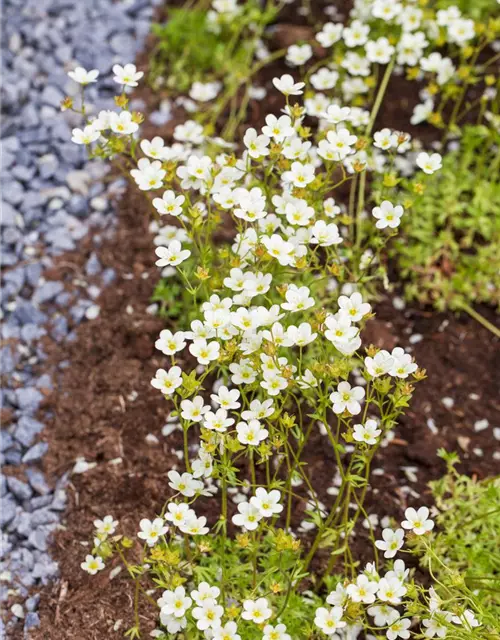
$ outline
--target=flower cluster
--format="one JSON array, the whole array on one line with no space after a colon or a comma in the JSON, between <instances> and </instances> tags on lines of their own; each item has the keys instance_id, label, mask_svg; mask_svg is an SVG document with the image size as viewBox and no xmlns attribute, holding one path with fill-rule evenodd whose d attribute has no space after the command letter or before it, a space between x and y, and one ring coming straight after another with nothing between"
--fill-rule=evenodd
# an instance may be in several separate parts
<instances>
[{"instance_id":1,"label":"flower cluster","mask_svg":"<svg viewBox=\"0 0 500 640\"><path fill-rule=\"evenodd\" d=\"M174 128L171 145L158 136L150 140L138 138L143 115L129 111L125 88L136 86L142 75L132 64L114 66L114 80L124 88L116 111L101 111L73 132L73 141L105 157L128 156L131 178L152 204L157 262L163 277L183 287L183 315L176 327L162 330L155 345L163 360L150 383L164 396L170 417L182 434L182 469L172 468L167 474L170 496L160 512L140 521L141 562L127 567L139 590L141 577L149 576L160 589L158 638L176 634L212 640L286 640L317 637L352 638L361 630L375 630L391 640L409 638L411 625L426 637L444 637L454 625L468 630L480 625L473 611L461 603L448 611L435 592L417 587L402 560L392 561L405 543L418 537L429 554L434 524L427 507L408 508L400 527L384 526L378 540L369 524L375 562L358 574L351 551L357 523L366 516L365 501L375 456L398 422L424 372L400 346L386 351L363 343L363 330L372 316L371 295L377 283L387 278L381 254L409 208L397 187L401 177L415 172L422 183L442 166L441 154L426 152L407 132L374 126L392 70L435 74L438 85L446 86L455 70L452 60L432 50L445 34L447 42L462 51L476 36L474 25L451 10L438 11L431 20L412 1L356 0L348 26L328 22L315 37L322 47L339 49L338 61L318 65L299 82L296 70L274 78L271 84L284 97L281 112L267 114L261 129L247 128L238 146L212 136L213 130L194 115ZM94 548L81 567L94 575L111 554L135 543L115 534L117 522L108 515L96 525ZM311 445L327 447L336 467L332 505L323 504L304 455ZM234 0L215 0L206 17L214 33L241 17L243 8ZM218 81L194 81L188 95L199 104L215 100L222 88ZM311 42L289 46L285 60L292 70L305 64L316 54ZM327 564L314 579L315 592L300 592L319 549L327 549ZM70 76L83 86L97 80L97 72L77 68ZM343 559L344 572L324 599L337 559ZM380 190L366 191L370 172L382 175ZM377 87L370 80L379 65L388 65ZM229 242L219 242L216 237L223 226L232 232ZM348 188L348 204L341 193Z\"/></svg>"}]
</instances>

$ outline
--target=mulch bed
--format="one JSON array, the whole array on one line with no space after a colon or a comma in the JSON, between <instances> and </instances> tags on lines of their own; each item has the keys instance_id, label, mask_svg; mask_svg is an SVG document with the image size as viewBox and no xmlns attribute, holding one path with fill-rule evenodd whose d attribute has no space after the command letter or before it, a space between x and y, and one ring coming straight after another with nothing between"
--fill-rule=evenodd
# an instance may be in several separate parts
<instances>
[{"instance_id":1,"label":"mulch bed","mask_svg":"<svg viewBox=\"0 0 500 640\"><path fill-rule=\"evenodd\" d=\"M153 345L165 322L146 312L159 274L156 266L152 238L148 231L150 209L144 197L131 186L119 204L119 224L113 239L105 242L98 252L102 266L114 268L118 275L114 284L104 290L97 302L102 310L96 320L79 326L75 343L46 345L53 364L67 359L72 365L61 371L59 385L48 401L54 418L44 434L51 447L44 461L46 476L56 478L73 467L77 456L98 464L84 475L72 475L68 490L69 503L61 529L55 536L52 553L60 565L60 581L42 591L40 610L42 625L32 638L56 640L93 640L122 637L132 618L133 589L124 571L110 581L110 569L118 565L118 560L92 579L79 568L92 540L93 520L109 513L120 520L121 530L135 537L139 520L159 512L169 493L166 474L175 465L182 466L174 452L181 447L178 432L164 438L161 432L168 416L169 405L150 384L150 379L165 360ZM377 317L368 324L363 342L390 349L397 345L410 346L419 365L427 369L429 378L418 384L411 406L396 430L396 438L377 455L371 493L367 497L368 513L399 516L408 504L431 503L427 482L443 475L445 464L435 455L439 447L458 451L462 458L461 471L482 478L498 472L499 462L493 458L498 443L493 436L493 427L499 426L499 345L492 335L469 317L438 313L413 307L398 311L388 297L377 306ZM308 472L326 505L333 501L325 490L331 486L335 470L334 461L318 433L307 455ZM84 264L93 246L90 237L77 254L63 257L58 268L64 271L71 262L73 279ZM412 86L413 95L395 90L398 99L385 115L392 127L400 105L405 105L405 122L415 101L416 86ZM361 527L354 549L360 559L368 560L372 552ZM146 88L136 93L147 102L149 111L159 100ZM145 135L170 136L175 120L159 130L146 129ZM251 120L259 123L262 108L271 109L267 103L251 107ZM487 418L490 427L478 433L474 429L475 421ZM495 314L486 308L480 311L492 321ZM453 398L453 407L443 405L443 398ZM154 623L152 610L145 631Z\"/></svg>"}]
</instances>

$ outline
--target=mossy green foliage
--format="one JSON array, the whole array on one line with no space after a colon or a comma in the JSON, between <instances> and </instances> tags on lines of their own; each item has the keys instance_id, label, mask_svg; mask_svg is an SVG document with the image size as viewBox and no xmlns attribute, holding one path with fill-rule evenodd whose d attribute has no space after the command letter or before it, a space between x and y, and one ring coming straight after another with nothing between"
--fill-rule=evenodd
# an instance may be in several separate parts
<instances>
[{"instance_id":1,"label":"mossy green foliage","mask_svg":"<svg viewBox=\"0 0 500 640\"><path fill-rule=\"evenodd\" d=\"M415 180L408 180L404 185L408 201L414 203L402 219L402 234L395 240L391 256L396 259L399 270L406 281L405 291L408 298L432 304L441 311L447 308L458 309L465 304L482 302L500 306L500 134L484 127L465 127L458 149L445 154L442 170L430 177L422 195L415 195L419 188Z\"/></svg>"},{"instance_id":2,"label":"mossy green foliage","mask_svg":"<svg viewBox=\"0 0 500 640\"><path fill-rule=\"evenodd\" d=\"M464 17L471 18L478 20L491 16L492 17L500 15L499 6L496 0L438 0L434 3L438 9L445 9L451 6L455 6L459 8L463 14Z\"/></svg>"},{"instance_id":3,"label":"mossy green foliage","mask_svg":"<svg viewBox=\"0 0 500 640\"><path fill-rule=\"evenodd\" d=\"M219 17L217 22L210 21L207 10L192 8L188 9L180 8L170 9L165 24L153 24L152 31L159 39L151 60L150 78L153 83L161 77L167 77L167 88L180 93L187 91L195 80L206 82L220 78L226 79L245 70L253 57L257 36L262 28L274 18L277 12L275 8L262 9L258 0L249 0L243 4L237 15L230 18Z\"/></svg>"},{"instance_id":4,"label":"mossy green foliage","mask_svg":"<svg viewBox=\"0 0 500 640\"><path fill-rule=\"evenodd\" d=\"M464 596L472 599L477 610L482 612L484 619L500 630L500 476L480 481L457 473L455 469L456 455L440 452L441 456L448 460L449 473L439 480L430 484L439 513L436 519L436 533L432 547L441 562L432 562L432 572L434 578L452 592L459 588L463 590ZM428 567L427 559L424 555L422 565Z\"/></svg>"}]
</instances>

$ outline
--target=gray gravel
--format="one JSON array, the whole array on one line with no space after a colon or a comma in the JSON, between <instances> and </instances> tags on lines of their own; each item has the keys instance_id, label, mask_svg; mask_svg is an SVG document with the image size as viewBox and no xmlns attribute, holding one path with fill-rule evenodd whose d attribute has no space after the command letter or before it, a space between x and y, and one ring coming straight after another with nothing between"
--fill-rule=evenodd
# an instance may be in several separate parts
<instances>
[{"instance_id":1,"label":"gray gravel","mask_svg":"<svg viewBox=\"0 0 500 640\"><path fill-rule=\"evenodd\" d=\"M24 629L24 637L29 637L29 629L39 626L37 587L57 577L58 568L48 552L52 532L56 529L65 506L66 475L50 486L40 470L40 462L49 447L43 440L43 400L58 380L54 372L48 372L40 339L46 335L58 342L74 339L75 326L98 316L99 308L94 301L103 286L109 285L117 275L110 269L104 270L95 252L88 257L77 297L67 291L68 283L46 280L43 275L58 255L78 248L79 241L92 230L97 245L104 235L113 233L114 216L108 201L123 188L118 181L107 188L99 181L107 170L99 162L86 160L84 149L70 142L72 127L82 124L72 112L61 113L58 106L65 95L76 95L80 88L65 74L77 65L100 70L99 82L87 89L87 101L97 109L113 107L114 84L110 73L113 64L133 61L148 32L157 0L5 0L3 8L2 119L0 131L3 153L1 181L2 194L1 243L2 262L1 303L2 328L0 354L2 381L0 404L13 418L1 432L0 461L6 473L0 476L1 511L0 566L0 603L16 595L12 615ZM14 623L0 623L0 638L5 636ZM12 468L24 464L24 473ZM70 366L66 361L59 368Z\"/></svg>"}]
</instances>

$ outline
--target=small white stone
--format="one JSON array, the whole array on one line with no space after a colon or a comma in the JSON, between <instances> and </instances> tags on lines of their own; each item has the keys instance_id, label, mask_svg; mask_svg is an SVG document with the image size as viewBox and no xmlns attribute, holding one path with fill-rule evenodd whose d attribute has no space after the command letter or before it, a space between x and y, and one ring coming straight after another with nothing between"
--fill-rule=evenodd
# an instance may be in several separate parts
<instances>
[{"instance_id":1,"label":"small white stone","mask_svg":"<svg viewBox=\"0 0 500 640\"><path fill-rule=\"evenodd\" d=\"M430 418L427 421L427 425L431 432L435 435L438 433L438 429L435 423L434 419Z\"/></svg>"},{"instance_id":2,"label":"small white stone","mask_svg":"<svg viewBox=\"0 0 500 640\"><path fill-rule=\"evenodd\" d=\"M480 448L474 448L473 451L474 454L479 457L483 457L483 450Z\"/></svg>"},{"instance_id":3,"label":"small white stone","mask_svg":"<svg viewBox=\"0 0 500 640\"><path fill-rule=\"evenodd\" d=\"M397 310L401 311L405 309L406 305L406 304L403 298L397 296L395 297L394 297L392 301L393 307Z\"/></svg>"},{"instance_id":4,"label":"small white stone","mask_svg":"<svg viewBox=\"0 0 500 640\"><path fill-rule=\"evenodd\" d=\"M177 423L170 423L172 424L167 424L163 426L162 431L162 435L166 437L170 436L172 433L178 429L180 425Z\"/></svg>"},{"instance_id":5,"label":"small white stone","mask_svg":"<svg viewBox=\"0 0 500 640\"><path fill-rule=\"evenodd\" d=\"M146 435L145 440L147 444L151 445L155 445L159 444L159 441L157 437L153 434L150 433Z\"/></svg>"},{"instance_id":6,"label":"small white stone","mask_svg":"<svg viewBox=\"0 0 500 640\"><path fill-rule=\"evenodd\" d=\"M469 396L470 399L473 400L478 400L480 399L480 395L476 393L470 393Z\"/></svg>"},{"instance_id":7,"label":"small white stone","mask_svg":"<svg viewBox=\"0 0 500 640\"><path fill-rule=\"evenodd\" d=\"M76 462L73 468L73 473L77 474L81 474L86 472L97 466L97 463L91 463L87 462L84 458L77 458Z\"/></svg>"},{"instance_id":8,"label":"small white stone","mask_svg":"<svg viewBox=\"0 0 500 640\"><path fill-rule=\"evenodd\" d=\"M90 202L91 207L95 210L103 212L107 210L108 204L108 203L106 199L102 197L97 196L93 198L92 198Z\"/></svg>"},{"instance_id":9,"label":"small white stone","mask_svg":"<svg viewBox=\"0 0 500 640\"><path fill-rule=\"evenodd\" d=\"M90 320L94 320L95 319L99 316L100 312L100 306L98 305L92 305L86 310L85 314L86 318Z\"/></svg>"},{"instance_id":10,"label":"small white stone","mask_svg":"<svg viewBox=\"0 0 500 640\"><path fill-rule=\"evenodd\" d=\"M454 405L454 399L450 397L443 397L442 399L442 403L447 409L451 409Z\"/></svg>"},{"instance_id":11,"label":"small white stone","mask_svg":"<svg viewBox=\"0 0 500 640\"><path fill-rule=\"evenodd\" d=\"M15 617L19 619L23 619L25 614L24 615L24 610L22 606L18 603L17 603L13 605L12 604L11 611Z\"/></svg>"},{"instance_id":12,"label":"small white stone","mask_svg":"<svg viewBox=\"0 0 500 640\"><path fill-rule=\"evenodd\" d=\"M493 430L493 435L496 440L500 441L500 429L499 427L495 427Z\"/></svg>"},{"instance_id":13,"label":"small white stone","mask_svg":"<svg viewBox=\"0 0 500 640\"><path fill-rule=\"evenodd\" d=\"M112 580L122 571L122 567L120 566L118 566L116 567L110 571L109 578L111 580Z\"/></svg>"},{"instance_id":14,"label":"small white stone","mask_svg":"<svg viewBox=\"0 0 500 640\"><path fill-rule=\"evenodd\" d=\"M419 334L414 334L409 337L409 343L412 344L416 344L422 341L423 339L423 335Z\"/></svg>"},{"instance_id":15,"label":"small white stone","mask_svg":"<svg viewBox=\"0 0 500 640\"><path fill-rule=\"evenodd\" d=\"M132 315L134 312L134 307L133 309L132 305L127 305L126 310L126 312L128 315Z\"/></svg>"},{"instance_id":16,"label":"small white stone","mask_svg":"<svg viewBox=\"0 0 500 640\"><path fill-rule=\"evenodd\" d=\"M480 432L488 428L489 427L489 423L487 419L481 419L483 420L479 420L474 423L474 431L476 432Z\"/></svg>"}]
</instances>

